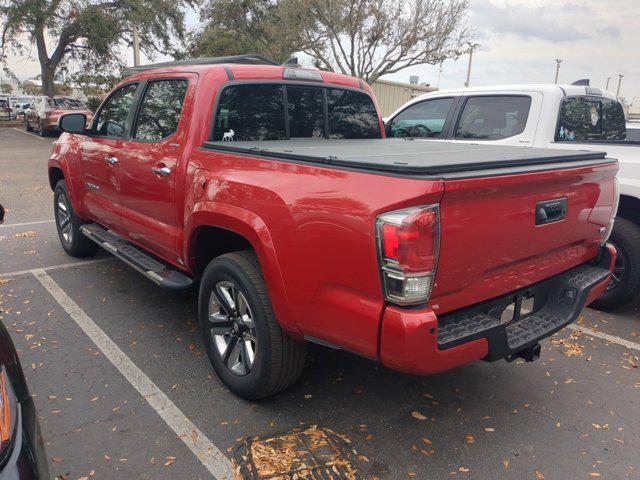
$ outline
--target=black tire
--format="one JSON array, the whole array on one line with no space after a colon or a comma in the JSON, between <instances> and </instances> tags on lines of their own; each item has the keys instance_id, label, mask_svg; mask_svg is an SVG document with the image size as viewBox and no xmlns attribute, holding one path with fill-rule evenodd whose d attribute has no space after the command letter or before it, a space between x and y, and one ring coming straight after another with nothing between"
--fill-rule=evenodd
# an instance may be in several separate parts
<instances>
[{"instance_id":1,"label":"black tire","mask_svg":"<svg viewBox=\"0 0 640 480\"><path fill-rule=\"evenodd\" d=\"M30 124L28 120L28 119L25 118L25 131L30 132L33 130L33 129Z\"/></svg>"},{"instance_id":2,"label":"black tire","mask_svg":"<svg viewBox=\"0 0 640 480\"><path fill-rule=\"evenodd\" d=\"M280 327L273 312L258 260L254 253L249 251L242 251L223 255L212 260L206 268L201 278L199 292L199 321L208 356L216 373L225 385L238 396L251 400L256 400L273 395L291 386L299 377L304 367L306 352L306 342L291 338ZM221 284L232 284L241 292L248 306L248 311L251 316L255 337L255 354L253 364L243 373L234 372L229 365L229 359L226 364L212 331L213 325L210 321L210 302L215 293L214 289ZM219 342L232 337L233 333L227 335L217 335ZM219 315L225 316L224 310L218 305ZM238 358L238 364L243 363L246 351L242 350L242 363ZM224 353L231 348L229 342ZM240 345L249 337L245 336ZM232 326L235 321L228 321Z\"/></svg>"},{"instance_id":3,"label":"black tire","mask_svg":"<svg viewBox=\"0 0 640 480\"><path fill-rule=\"evenodd\" d=\"M56 185L54 192L54 217L59 238L62 246L66 253L74 257L83 257L91 255L97 251L98 245L83 235L80 231L80 227L83 223L77 216L71 203L65 180L60 180ZM64 217L61 202L65 204L68 212L68 224L64 222L67 217Z\"/></svg>"},{"instance_id":4,"label":"black tire","mask_svg":"<svg viewBox=\"0 0 640 480\"><path fill-rule=\"evenodd\" d=\"M623 262L624 268L618 281L590 305L594 308L605 311L611 311L630 303L637 299L640 294L640 226L625 218L617 217L614 226L609 242L615 246L618 252L617 254Z\"/></svg>"}]
</instances>

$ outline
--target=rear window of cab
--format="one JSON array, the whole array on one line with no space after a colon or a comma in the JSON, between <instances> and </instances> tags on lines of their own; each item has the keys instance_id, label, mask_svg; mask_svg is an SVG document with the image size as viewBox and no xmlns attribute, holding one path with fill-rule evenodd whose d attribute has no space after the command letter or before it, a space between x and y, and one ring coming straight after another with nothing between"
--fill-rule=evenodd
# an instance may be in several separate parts
<instances>
[{"instance_id":1,"label":"rear window of cab","mask_svg":"<svg viewBox=\"0 0 640 480\"><path fill-rule=\"evenodd\" d=\"M241 84L227 86L220 94L216 110L212 135L212 141L247 141L284 140L294 138L311 138L354 139L383 138L376 109L372 99L367 93L334 87L281 84Z\"/></svg>"},{"instance_id":2,"label":"rear window of cab","mask_svg":"<svg viewBox=\"0 0 640 480\"><path fill-rule=\"evenodd\" d=\"M578 96L574 97L566 97L561 104L555 141L584 141L615 140L626 140L626 122L622 105L617 101L603 97L591 96Z\"/></svg>"}]
</instances>

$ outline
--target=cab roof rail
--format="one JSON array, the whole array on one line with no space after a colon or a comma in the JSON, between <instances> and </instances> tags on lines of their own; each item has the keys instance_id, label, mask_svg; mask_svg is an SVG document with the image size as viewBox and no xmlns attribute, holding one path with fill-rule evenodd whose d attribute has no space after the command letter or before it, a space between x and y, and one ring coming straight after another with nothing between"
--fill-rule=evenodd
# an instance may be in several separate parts
<instances>
[{"instance_id":1,"label":"cab roof rail","mask_svg":"<svg viewBox=\"0 0 640 480\"><path fill-rule=\"evenodd\" d=\"M268 58L258 54L243 54L241 55L215 57L202 57L189 59L136 66L124 68L121 72L121 77L123 78L145 71L156 69L166 68L178 66L201 65L226 64L242 64L265 65L270 65L277 66L278 63Z\"/></svg>"}]
</instances>

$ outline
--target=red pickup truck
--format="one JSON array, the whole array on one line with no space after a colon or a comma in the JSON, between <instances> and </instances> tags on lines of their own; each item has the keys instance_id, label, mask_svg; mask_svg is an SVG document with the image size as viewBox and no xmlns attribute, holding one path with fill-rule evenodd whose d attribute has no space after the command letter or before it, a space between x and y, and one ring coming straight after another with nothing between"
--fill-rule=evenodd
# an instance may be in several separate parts
<instances>
[{"instance_id":1,"label":"red pickup truck","mask_svg":"<svg viewBox=\"0 0 640 480\"><path fill-rule=\"evenodd\" d=\"M72 256L90 255L100 245L165 289L199 288L199 319L209 358L222 381L239 396L255 399L273 394L294 383L305 361L305 341L346 349L406 373L431 374L482 359L537 359L541 340L575 320L583 308L606 288L616 251L606 243L615 211L617 162L600 153L387 139L371 88L361 80L339 74L271 64L248 56L141 69L126 77L104 101L87 130L83 113L67 114L59 121L64 134L56 141L48 166L57 226L63 248Z\"/></svg>"}]
</instances>

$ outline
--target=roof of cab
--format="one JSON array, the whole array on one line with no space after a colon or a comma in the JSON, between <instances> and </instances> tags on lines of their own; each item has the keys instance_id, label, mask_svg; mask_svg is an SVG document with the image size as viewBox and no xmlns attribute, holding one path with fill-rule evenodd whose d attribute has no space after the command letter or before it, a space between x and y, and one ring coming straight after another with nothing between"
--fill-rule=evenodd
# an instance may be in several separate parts
<instances>
[{"instance_id":1,"label":"roof of cab","mask_svg":"<svg viewBox=\"0 0 640 480\"><path fill-rule=\"evenodd\" d=\"M608 98L616 99L615 94L600 88L581 85L553 84L509 84L505 85L499 85L475 87L466 87L460 88L439 90L435 92L428 93L422 96L431 96L447 94L478 93L487 93L499 91L517 92L520 91L534 91L544 93L558 92L564 95L583 95L587 94L587 88L595 91L599 91L598 95Z\"/></svg>"},{"instance_id":2,"label":"roof of cab","mask_svg":"<svg viewBox=\"0 0 640 480\"><path fill-rule=\"evenodd\" d=\"M213 70L225 70L230 80L285 80L283 71L287 68L303 68L293 64L288 64L281 65L261 55L250 54L221 57L198 58L172 62L166 62L126 68L120 73L123 79L160 75L169 73L184 72L204 73ZM367 90L365 82L360 79L339 73L317 70L322 77L323 82ZM312 81L308 83L317 83Z\"/></svg>"}]
</instances>

